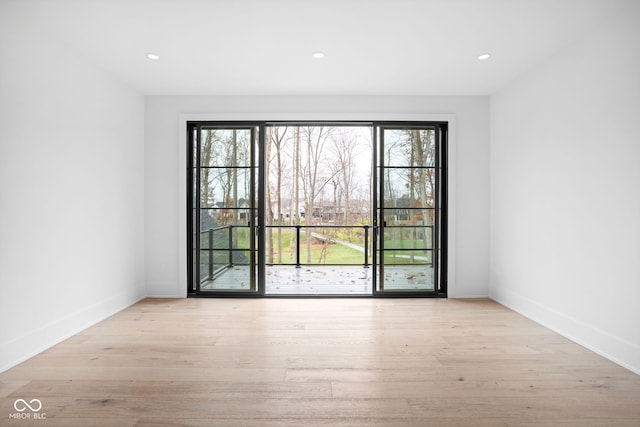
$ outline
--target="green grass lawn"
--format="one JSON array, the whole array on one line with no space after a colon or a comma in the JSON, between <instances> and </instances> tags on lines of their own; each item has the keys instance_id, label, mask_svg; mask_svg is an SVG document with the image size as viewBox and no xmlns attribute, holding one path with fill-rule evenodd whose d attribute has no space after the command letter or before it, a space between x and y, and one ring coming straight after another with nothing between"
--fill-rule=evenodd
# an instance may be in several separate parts
<instances>
[{"instance_id":1,"label":"green grass lawn","mask_svg":"<svg viewBox=\"0 0 640 427\"><path fill-rule=\"evenodd\" d=\"M307 259L306 233L302 231L300 235L300 264L359 265L364 263L364 253L339 243L328 243L316 238L312 239L310 260ZM424 251L424 240L405 240L385 240L385 249L404 249L385 251L385 263L391 265L416 264L428 264L431 256L430 251ZM295 243L291 240L295 235L295 230L291 228L284 228L280 230L281 239L282 264L295 264ZM248 261L250 257L248 248L250 243L249 229L238 227L234 234L234 249L240 249ZM335 238L342 240L348 240L357 245L363 246L363 233L353 233L349 236L337 232ZM214 249L228 249L228 232L219 232L214 239ZM273 237L273 262L278 263L278 229L268 229L267 233L271 232ZM218 266L224 265L228 260L228 252L214 251L214 263ZM205 248L209 245L206 236L203 243L202 264L208 264L208 256ZM269 239L267 234L267 263L270 263L269 252ZM410 255L418 257L411 260ZM371 253L368 262L372 262ZM320 228L314 232L322 232Z\"/></svg>"},{"instance_id":2,"label":"green grass lawn","mask_svg":"<svg viewBox=\"0 0 640 427\"><path fill-rule=\"evenodd\" d=\"M314 238L312 240L310 263L315 264L364 264L364 253L337 243L325 243L318 239ZM295 241L293 247L291 246L292 240L295 230L289 229L281 229L282 264L295 264ZM307 264L307 249L305 232L301 232L300 239L300 260L301 264ZM274 244L273 258L274 262L278 262L278 232L274 228L273 232L273 246ZM267 260L269 256L269 248L267 245Z\"/></svg>"}]
</instances>

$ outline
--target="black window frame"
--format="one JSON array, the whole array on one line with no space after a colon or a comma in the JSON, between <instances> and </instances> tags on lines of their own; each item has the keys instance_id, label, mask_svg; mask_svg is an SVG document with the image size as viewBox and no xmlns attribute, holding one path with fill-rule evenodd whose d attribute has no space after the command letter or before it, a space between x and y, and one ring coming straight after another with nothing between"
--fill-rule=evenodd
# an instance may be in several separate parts
<instances>
[{"instance_id":1,"label":"black window frame","mask_svg":"<svg viewBox=\"0 0 640 427\"><path fill-rule=\"evenodd\" d=\"M274 121L256 120L219 121L215 120L191 120L186 122L187 142L186 168L187 180L186 204L187 210L187 296L192 297L254 297L337 298L402 297L406 298L423 297L435 297L446 298L448 294L448 184L448 131L449 123L444 121L353 121L297 120L293 121L281 120ZM258 156L256 165L258 185L255 191L259 201L263 201L265 197L264 184L264 166L265 129L270 126L295 126L371 126L373 137L373 152L372 165L375 177L378 160L376 152L380 130L384 128L415 128L434 127L438 134L436 153L436 173L437 177L436 192L436 217L434 259L434 291L377 291L375 279L372 285L372 294L345 295L341 294L319 294L273 295L264 293L265 265L264 240L264 203L259 203L257 209L258 219L257 223L258 245L256 252L257 271L255 292L199 292L195 282L197 272L195 268L193 242L195 229L194 208L196 202L193 190L199 183L194 181L194 166L199 172L200 155L194 156L195 131L202 127L256 127L258 131ZM372 200L372 227L378 227L375 202L379 198L375 196ZM376 187L380 182L371 182L371 193L379 191ZM373 252L375 266L376 251ZM195 173L196 178L201 174Z\"/></svg>"}]
</instances>

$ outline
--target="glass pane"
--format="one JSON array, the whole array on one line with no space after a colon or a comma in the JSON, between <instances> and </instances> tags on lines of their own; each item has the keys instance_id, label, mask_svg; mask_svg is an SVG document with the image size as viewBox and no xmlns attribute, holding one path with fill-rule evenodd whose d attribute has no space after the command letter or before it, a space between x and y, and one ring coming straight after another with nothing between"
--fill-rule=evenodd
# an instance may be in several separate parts
<instances>
[{"instance_id":1,"label":"glass pane","mask_svg":"<svg viewBox=\"0 0 640 427\"><path fill-rule=\"evenodd\" d=\"M295 227L266 227L266 264L294 264L298 263L308 265L362 265L371 263L371 240L369 227L306 227L302 226L299 230ZM367 240L367 249L365 252L365 236Z\"/></svg>"},{"instance_id":2,"label":"glass pane","mask_svg":"<svg viewBox=\"0 0 640 427\"><path fill-rule=\"evenodd\" d=\"M202 255L201 259L205 259L207 263L209 259L213 259L214 271L218 271L219 268L224 267L229 267L235 265L249 265L250 257L250 251L226 250L202 250Z\"/></svg>"},{"instance_id":3,"label":"glass pane","mask_svg":"<svg viewBox=\"0 0 640 427\"><path fill-rule=\"evenodd\" d=\"M215 228L233 225L236 226L248 226L251 219L251 209L202 209L200 216L200 227L201 231L205 231L211 228Z\"/></svg>"},{"instance_id":4,"label":"glass pane","mask_svg":"<svg viewBox=\"0 0 640 427\"><path fill-rule=\"evenodd\" d=\"M427 128L423 129L384 129L384 152L385 166L416 167L435 167L435 133L433 128Z\"/></svg>"},{"instance_id":5,"label":"glass pane","mask_svg":"<svg viewBox=\"0 0 640 427\"><path fill-rule=\"evenodd\" d=\"M433 236L432 227L386 227L384 230L384 249L385 251L393 249L433 249Z\"/></svg>"},{"instance_id":6,"label":"glass pane","mask_svg":"<svg viewBox=\"0 0 640 427\"><path fill-rule=\"evenodd\" d=\"M199 238L198 231L199 224L198 221L198 210L196 209L192 209L191 212L191 216L190 221L191 219L192 228L191 233L192 231L191 239L192 249L195 249L196 247L198 236Z\"/></svg>"},{"instance_id":7,"label":"glass pane","mask_svg":"<svg viewBox=\"0 0 640 427\"><path fill-rule=\"evenodd\" d=\"M191 166L196 167L197 167L198 157L198 150L197 141L198 129L194 127L192 136L191 157L192 155L191 162Z\"/></svg>"},{"instance_id":8,"label":"glass pane","mask_svg":"<svg viewBox=\"0 0 640 427\"><path fill-rule=\"evenodd\" d=\"M250 237L251 239L252 229L246 226L223 226L200 231L200 245L201 249L230 249L249 250L251 247Z\"/></svg>"},{"instance_id":9,"label":"glass pane","mask_svg":"<svg viewBox=\"0 0 640 427\"><path fill-rule=\"evenodd\" d=\"M387 227L394 226L414 225L417 226L433 226L434 222L434 209L410 209L398 208L396 209L384 209L384 220Z\"/></svg>"},{"instance_id":10,"label":"glass pane","mask_svg":"<svg viewBox=\"0 0 640 427\"><path fill-rule=\"evenodd\" d=\"M200 257L200 289L208 291L222 290L245 291L254 291L250 285L250 260L247 253L243 251L202 250Z\"/></svg>"},{"instance_id":11,"label":"glass pane","mask_svg":"<svg viewBox=\"0 0 640 427\"><path fill-rule=\"evenodd\" d=\"M223 208L227 207L236 208L249 208L251 201L251 168L203 168L200 170L201 176L201 207Z\"/></svg>"},{"instance_id":12,"label":"glass pane","mask_svg":"<svg viewBox=\"0 0 640 427\"><path fill-rule=\"evenodd\" d=\"M230 265L229 260L229 251L204 250L200 250L200 280L212 280L216 274Z\"/></svg>"},{"instance_id":13,"label":"glass pane","mask_svg":"<svg viewBox=\"0 0 640 427\"><path fill-rule=\"evenodd\" d=\"M203 265L201 261L200 263L200 278L196 277L198 273L196 272L196 268L198 260L198 254L196 250L192 250L193 270L192 275L193 285L195 289L195 284L196 284L206 276L206 272L202 272Z\"/></svg>"},{"instance_id":14,"label":"glass pane","mask_svg":"<svg viewBox=\"0 0 640 427\"><path fill-rule=\"evenodd\" d=\"M199 203L198 196L198 187L197 174L198 176L197 168L192 169L192 189L191 187L192 195L191 193L192 201L192 208L197 208Z\"/></svg>"},{"instance_id":15,"label":"glass pane","mask_svg":"<svg viewBox=\"0 0 640 427\"><path fill-rule=\"evenodd\" d=\"M251 129L203 129L201 132L201 152L200 167L212 166L247 167L251 165L250 149L251 141Z\"/></svg>"},{"instance_id":16,"label":"glass pane","mask_svg":"<svg viewBox=\"0 0 640 427\"><path fill-rule=\"evenodd\" d=\"M303 254L302 258L304 263L341 265L365 265L364 230L359 227L314 227L304 230L301 237L302 252Z\"/></svg>"},{"instance_id":17,"label":"glass pane","mask_svg":"<svg viewBox=\"0 0 640 427\"><path fill-rule=\"evenodd\" d=\"M391 208L408 209L411 208L433 208L435 204L435 169L397 168L397 169L384 169L384 208Z\"/></svg>"},{"instance_id":18,"label":"glass pane","mask_svg":"<svg viewBox=\"0 0 640 427\"><path fill-rule=\"evenodd\" d=\"M297 263L297 235L295 227L273 227L267 226L265 230L266 243L265 262L269 264L291 265Z\"/></svg>"},{"instance_id":19,"label":"glass pane","mask_svg":"<svg viewBox=\"0 0 640 427\"><path fill-rule=\"evenodd\" d=\"M421 249L411 250L403 250L391 249L387 250L385 247L384 254L384 258L385 266L400 265L420 265L431 266L432 262L432 250Z\"/></svg>"},{"instance_id":20,"label":"glass pane","mask_svg":"<svg viewBox=\"0 0 640 427\"><path fill-rule=\"evenodd\" d=\"M434 291L434 270L431 266L421 265L385 265L383 281L380 280L380 268L377 269L378 279L378 291Z\"/></svg>"}]
</instances>

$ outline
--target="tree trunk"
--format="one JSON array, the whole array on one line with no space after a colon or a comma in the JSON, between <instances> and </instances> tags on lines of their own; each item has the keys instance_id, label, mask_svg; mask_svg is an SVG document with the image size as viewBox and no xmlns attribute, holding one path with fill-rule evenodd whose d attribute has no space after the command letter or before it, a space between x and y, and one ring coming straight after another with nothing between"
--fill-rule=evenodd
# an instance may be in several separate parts
<instances>
[{"instance_id":1,"label":"tree trunk","mask_svg":"<svg viewBox=\"0 0 640 427\"><path fill-rule=\"evenodd\" d=\"M273 213L271 197L270 182L270 156L272 141L270 128L269 127L265 136L266 145L265 150L265 193L265 212L267 217L266 220L267 247L266 262L268 264L273 264L273 257L274 253L273 242L273 228L271 227L273 224Z\"/></svg>"},{"instance_id":2,"label":"tree trunk","mask_svg":"<svg viewBox=\"0 0 640 427\"><path fill-rule=\"evenodd\" d=\"M281 157L282 143L282 139L279 139L276 149L276 161L277 184L276 188L277 206L277 213L279 225L282 225L282 162ZM282 264L282 229L278 227L277 232L278 260L278 264ZM286 127L284 133L286 135Z\"/></svg>"}]
</instances>

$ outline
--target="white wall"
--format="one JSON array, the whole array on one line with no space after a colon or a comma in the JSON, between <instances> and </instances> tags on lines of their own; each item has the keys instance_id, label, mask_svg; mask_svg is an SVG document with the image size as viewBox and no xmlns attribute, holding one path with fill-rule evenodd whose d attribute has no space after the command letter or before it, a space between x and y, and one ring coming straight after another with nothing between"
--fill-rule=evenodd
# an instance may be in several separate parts
<instances>
[{"instance_id":1,"label":"white wall","mask_svg":"<svg viewBox=\"0 0 640 427\"><path fill-rule=\"evenodd\" d=\"M29 17L14 15L8 5L0 10L0 372L140 299L144 294L143 212L144 206L144 98L106 74L29 26Z\"/></svg>"},{"instance_id":2,"label":"white wall","mask_svg":"<svg viewBox=\"0 0 640 427\"><path fill-rule=\"evenodd\" d=\"M636 3L632 13L626 14L517 80L491 98L491 297L640 374L640 3Z\"/></svg>"},{"instance_id":3,"label":"white wall","mask_svg":"<svg viewBox=\"0 0 640 427\"><path fill-rule=\"evenodd\" d=\"M383 116L419 114L451 114L455 115L455 183L455 259L455 270L450 289L450 296L459 297L486 296L488 292L488 278L489 246L488 242L489 176L489 105L487 97L299 96L218 97L208 96L148 96L146 100L145 141L145 272L148 293L152 296L186 296L185 278L179 260L184 257L183 236L185 232L185 220L180 218L186 202L178 196L184 192L179 183L184 182L185 169L179 169L178 158L184 157L184 131L179 124L180 116L206 114L226 114L234 117L269 118L276 114L280 117L315 117L319 114L337 120L357 114Z\"/></svg>"}]
</instances>

